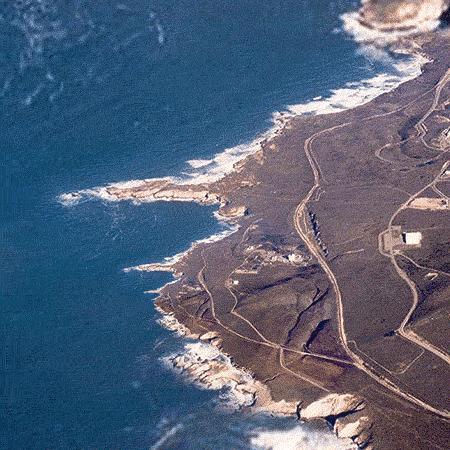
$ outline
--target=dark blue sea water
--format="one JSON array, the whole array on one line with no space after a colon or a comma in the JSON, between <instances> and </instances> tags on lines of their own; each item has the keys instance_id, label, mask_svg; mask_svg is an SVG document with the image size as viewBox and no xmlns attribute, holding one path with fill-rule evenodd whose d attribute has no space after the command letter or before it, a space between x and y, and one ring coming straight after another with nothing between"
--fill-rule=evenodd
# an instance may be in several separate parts
<instances>
[{"instance_id":1,"label":"dark blue sea water","mask_svg":"<svg viewBox=\"0 0 450 450\"><path fill-rule=\"evenodd\" d=\"M340 27L339 14L355 7L355 2L322 0L0 0L0 156L1 160L0 287L0 449L105 449L164 448L250 448L249 434L256 428L290 428L293 422L223 413L216 409L218 393L203 391L184 382L158 360L181 346L181 340L157 325L151 297L142 293L170 280L166 274L125 274L123 267L158 260L186 249L190 242L220 230L211 209L188 204L151 204L139 206L90 202L66 209L56 201L58 194L114 181L177 174L186 168L185 160L205 157L249 139L269 127L270 114L286 104L303 102L349 82L369 77L383 68L356 53L356 45L345 34L333 32Z\"/></svg>"}]
</instances>

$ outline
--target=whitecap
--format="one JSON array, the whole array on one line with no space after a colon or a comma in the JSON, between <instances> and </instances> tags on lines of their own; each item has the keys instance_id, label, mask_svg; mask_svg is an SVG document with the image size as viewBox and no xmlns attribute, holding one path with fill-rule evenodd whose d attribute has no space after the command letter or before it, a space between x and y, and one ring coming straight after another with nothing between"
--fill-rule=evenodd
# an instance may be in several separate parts
<instances>
[{"instance_id":1,"label":"whitecap","mask_svg":"<svg viewBox=\"0 0 450 450\"><path fill-rule=\"evenodd\" d=\"M287 430L283 429L276 430L270 429L258 429L253 432L250 441L253 450L258 450L346 450L358 448L348 439L340 439L331 433L327 433L323 431L315 431L301 424L293 428Z\"/></svg>"},{"instance_id":2,"label":"whitecap","mask_svg":"<svg viewBox=\"0 0 450 450\"><path fill-rule=\"evenodd\" d=\"M155 12L151 11L150 10L149 17L150 26L148 27L151 31L156 30L156 35L159 45L163 45L165 41L165 32L163 27Z\"/></svg>"},{"instance_id":3,"label":"whitecap","mask_svg":"<svg viewBox=\"0 0 450 450\"><path fill-rule=\"evenodd\" d=\"M12 77L9 77L4 81L2 89L0 91L0 97L4 97L10 88L11 87L11 83L13 79Z\"/></svg>"},{"instance_id":4,"label":"whitecap","mask_svg":"<svg viewBox=\"0 0 450 450\"><path fill-rule=\"evenodd\" d=\"M178 424L170 428L159 438L157 442L150 447L150 450L158 450L163 448L167 448L169 447L165 447L166 442L184 428L182 424Z\"/></svg>"},{"instance_id":5,"label":"whitecap","mask_svg":"<svg viewBox=\"0 0 450 450\"><path fill-rule=\"evenodd\" d=\"M59 97L62 93L64 89L64 82L60 82L58 88L50 94L48 98L50 102L53 102L59 98Z\"/></svg>"},{"instance_id":6,"label":"whitecap","mask_svg":"<svg viewBox=\"0 0 450 450\"><path fill-rule=\"evenodd\" d=\"M39 83L33 91L24 99L22 103L27 106L31 105L34 100L40 93L44 87L42 83Z\"/></svg>"},{"instance_id":7,"label":"whitecap","mask_svg":"<svg viewBox=\"0 0 450 450\"><path fill-rule=\"evenodd\" d=\"M186 184L209 184L217 181L234 171L236 163L260 150L264 142L271 140L284 129L289 120L297 116L327 114L336 113L362 105L369 102L378 96L394 89L403 83L420 75L422 67L428 60L420 55L415 55L396 62L386 53L376 53L368 45L360 52L365 52L367 57L384 58L392 64L392 73L379 73L370 78L348 83L343 87L329 91L327 96L316 96L310 101L303 103L288 105L284 111L277 111L272 114L271 121L271 127L251 141L227 148L208 159L193 159L186 162L188 169L178 177L156 178L152 180L167 180L181 185ZM109 195L107 191L108 187L129 187L142 185L147 180L132 180L127 182L113 183L107 186L78 191L76 194L86 198L99 198L105 201L117 201L116 197ZM151 198L139 201L151 202L156 200Z\"/></svg>"},{"instance_id":8,"label":"whitecap","mask_svg":"<svg viewBox=\"0 0 450 450\"><path fill-rule=\"evenodd\" d=\"M157 36L158 42L160 45L163 45L165 41L165 35L164 30L161 24L160 24L158 20L155 24L157 32Z\"/></svg>"}]
</instances>

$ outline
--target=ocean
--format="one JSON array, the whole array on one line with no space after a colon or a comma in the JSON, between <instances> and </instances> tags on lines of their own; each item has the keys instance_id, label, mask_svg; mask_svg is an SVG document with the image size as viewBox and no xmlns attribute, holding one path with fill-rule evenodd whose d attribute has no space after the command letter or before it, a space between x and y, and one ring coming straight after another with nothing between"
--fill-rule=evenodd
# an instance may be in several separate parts
<instances>
[{"instance_id":1,"label":"ocean","mask_svg":"<svg viewBox=\"0 0 450 450\"><path fill-rule=\"evenodd\" d=\"M363 86L372 96L403 76L393 64L392 57L358 45L343 29L340 15L357 7L357 2L334 0L242 0L238 1L188 0L4 0L0 2L1 233L0 282L0 449L219 449L296 448L341 448L327 428L299 424L293 419L249 415L227 408L227 390L205 391L176 373L164 362L166 357L183 349L184 340L159 325L152 296L144 293L172 280L168 273L124 273L124 267L160 261L187 249L191 242L225 230L213 215L215 209L186 203L155 203L139 205L86 200L76 205L64 205L57 199L65 192L84 190L107 183L160 176L202 176L203 160L222 154L204 169L219 171L226 160L248 150L248 144L272 126L272 114L288 107L297 114L346 107Z\"/></svg>"}]
</instances>

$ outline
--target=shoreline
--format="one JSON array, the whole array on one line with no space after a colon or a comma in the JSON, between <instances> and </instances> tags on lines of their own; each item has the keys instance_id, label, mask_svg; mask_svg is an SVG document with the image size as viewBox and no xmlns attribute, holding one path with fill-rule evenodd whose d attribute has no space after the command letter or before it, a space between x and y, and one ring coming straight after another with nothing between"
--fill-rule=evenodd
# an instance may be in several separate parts
<instances>
[{"instance_id":1,"label":"shoreline","mask_svg":"<svg viewBox=\"0 0 450 450\"><path fill-rule=\"evenodd\" d=\"M264 383L256 380L253 374L244 368L236 365L230 356L221 350L221 341L218 334L209 332L202 335L194 334L171 314L167 314L160 307L155 306L156 311L162 316L158 321L161 326L187 341L183 347L183 351L168 355L161 358L162 362L169 369L181 375L185 381L202 389L218 391L223 391L219 398L219 405L226 411L240 411L250 414L264 414L279 417L300 418L299 412L302 402L275 401L271 398L270 391ZM350 450L358 448L344 430L334 427L334 434L339 438L339 445L345 450ZM327 425L329 431L333 431L332 427L326 417L312 417L312 420L320 420Z\"/></svg>"},{"instance_id":2,"label":"shoreline","mask_svg":"<svg viewBox=\"0 0 450 450\"><path fill-rule=\"evenodd\" d=\"M168 176L115 182L102 186L64 193L57 196L57 200L63 207L72 207L84 202L97 199L108 202L129 201L136 205L153 202L164 201L195 202L200 204L226 206L226 199L221 199L215 192L207 192L209 186L218 182L227 176L240 170L240 166L247 158L260 152L264 146L289 128L292 121L299 117L340 113L366 104L383 94L392 91L402 84L420 76L423 67L430 62L417 49L402 45L389 48L376 48L368 46L362 46L362 51L377 59L389 60L393 70L398 74L379 73L370 78L346 83L343 87L338 87L330 90L327 96L315 97L304 103L286 105L284 110L272 112L271 125L267 130L260 133L252 140L218 152L209 159L189 160L184 163L192 170L180 172L182 176ZM390 54L410 58L406 61L394 61Z\"/></svg>"},{"instance_id":3,"label":"shoreline","mask_svg":"<svg viewBox=\"0 0 450 450\"><path fill-rule=\"evenodd\" d=\"M345 411L345 416L358 411L352 402L358 402L359 398L351 397L350 402L345 403L345 396L351 394L334 394L338 397L331 399L327 404L327 397L323 397L309 403L306 409L306 415L303 416L298 413L299 407L299 403L297 403L297 413L300 418L304 417L308 417L308 410L315 410L308 420L321 420L329 421L329 417L339 417ZM331 422L334 426L334 431L341 439L351 439L360 447L365 446L371 439L371 430L373 423L365 414L359 414L354 419L341 421L332 418ZM340 397L344 397L343 403L344 403L343 409L336 412L332 410L332 406ZM272 399L262 408L272 412L277 410L276 406L277 402ZM190 374L193 381L198 382L198 376L195 368ZM180 369L178 360L173 361L175 368ZM266 146L270 148L272 141L266 141ZM291 415L295 414L291 404ZM234 367L239 368L240 364L234 364ZM208 361L202 361L202 363L208 365ZM412 77L406 81L416 78ZM184 256L188 257L190 252ZM417 73L417 78L421 75ZM289 121L287 127L289 130ZM185 369L181 366L181 370Z\"/></svg>"},{"instance_id":4,"label":"shoreline","mask_svg":"<svg viewBox=\"0 0 450 450\"><path fill-rule=\"evenodd\" d=\"M254 158L254 162L262 164L263 159L258 160L258 154L271 145L275 137L290 129L293 120L306 114L314 114L314 105L317 115L327 116L334 112L350 111L359 106L366 105L384 93L391 92L402 84L420 76L421 72L417 74L417 65L423 66L427 61L418 57L412 64L413 71L401 81L397 78L390 79L373 77L372 85L363 79L354 90L360 93L366 83L366 91L350 101L352 105L346 108L337 101L319 99L300 106L288 108L289 113L281 113L278 117L274 115L273 127L245 146L246 150L234 152L226 151L214 156L211 160L189 161L192 169L205 169L204 173L193 173L183 179L169 177L112 184L104 188L97 188L81 191L71 194L62 194L60 202L69 206L93 197L109 201L131 200L136 203L144 203L150 201L193 201L203 204L219 204L219 213L224 212L223 219L234 228L195 242L185 251L172 257L166 258L163 263L146 264L125 270L175 271L174 275L176 279L158 289L158 294L163 294L168 286L177 284L185 272L180 269L194 251L198 252L200 247L228 238L239 230L240 219L247 214L233 214L243 205L229 205L229 200L220 193L207 189L235 173L239 173L250 157ZM231 360L226 351L219 351L222 343L219 334L195 333L156 303L156 308L163 316L162 325L177 332L183 331L185 336L195 339L200 339L199 346L210 345L209 350L215 349L212 360L204 359L197 364L179 355L170 361L174 367L189 374L194 381L201 380L212 389L222 389L232 380L236 383L229 388L237 390L235 394L247 406L254 404L259 396L266 399L261 409L267 408L270 412L291 410L290 415L298 414L299 402L287 402L280 409L271 397L269 388L244 370L239 369L240 365ZM310 420L341 415L343 411L357 411L359 398L353 397L344 401L344 410L334 411L330 409L335 406L337 398L333 398L328 404L320 404L321 399L308 405L306 411L313 411L316 407L319 412L311 413ZM335 421L335 432L343 438L357 438L373 425L365 416L358 416L356 421L339 423ZM166 183L170 190L156 198L153 184L156 180ZM333 91L330 98L339 99L342 94L348 95L349 89L344 88ZM216 161L231 153L231 157L219 170ZM363 439L357 443L362 445L367 442L368 436ZM227 208L235 210L227 213ZM191 347L195 354L196 348ZM328 112L317 113L320 110ZM351 394L338 394L342 396Z\"/></svg>"}]
</instances>

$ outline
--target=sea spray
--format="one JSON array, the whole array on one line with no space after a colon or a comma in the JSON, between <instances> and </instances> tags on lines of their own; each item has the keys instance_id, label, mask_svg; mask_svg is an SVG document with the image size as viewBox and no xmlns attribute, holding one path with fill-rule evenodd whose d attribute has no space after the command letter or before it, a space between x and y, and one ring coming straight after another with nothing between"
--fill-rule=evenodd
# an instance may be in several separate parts
<instances>
[{"instance_id":1,"label":"sea spray","mask_svg":"<svg viewBox=\"0 0 450 450\"><path fill-rule=\"evenodd\" d=\"M159 322L162 326L178 335L188 339L181 349L169 355L164 356L160 359L166 367L177 372L186 380L193 383L201 389L215 390L220 391L218 407L223 410L230 412L238 410L244 410L250 414L268 414L281 417L286 416L294 417L298 406L295 402L273 401L267 387L255 379L250 372L235 365L230 357L220 350L217 346L218 340L213 338L210 342L201 341L202 336L193 335L188 328L179 322L172 313L168 314L157 308L161 315ZM350 439L339 439L331 433L320 430L313 430L302 423L288 429L264 428L256 428L249 433L250 444L253 449L268 449L275 450L296 449L311 450L319 448L332 450L348 450L357 448Z\"/></svg>"},{"instance_id":2,"label":"sea spray","mask_svg":"<svg viewBox=\"0 0 450 450\"><path fill-rule=\"evenodd\" d=\"M73 206L81 202L94 199L110 202L121 200L108 192L109 188L120 189L138 187L149 181L166 181L178 185L206 185L216 182L234 171L237 163L248 156L261 150L263 144L269 141L279 134L293 118L303 115L316 115L336 113L363 105L384 93L391 91L403 83L413 79L420 75L422 67L428 60L417 53L392 64L393 73L380 73L370 78L348 83L343 87L331 90L328 96L324 97L320 96L306 103L288 105L283 112L273 112L271 121L272 125L268 130L257 136L254 140L226 149L209 159L193 160L187 161L188 170L176 177L165 177L143 180L132 180L112 183L106 186L97 187L61 194L57 199L63 206ZM159 201L170 201L170 199L156 199L151 197L144 199L131 199L134 204ZM189 199L176 199L176 201L192 201ZM366 48L366 54L370 56L370 49ZM376 58L380 58L379 51Z\"/></svg>"}]
</instances>

